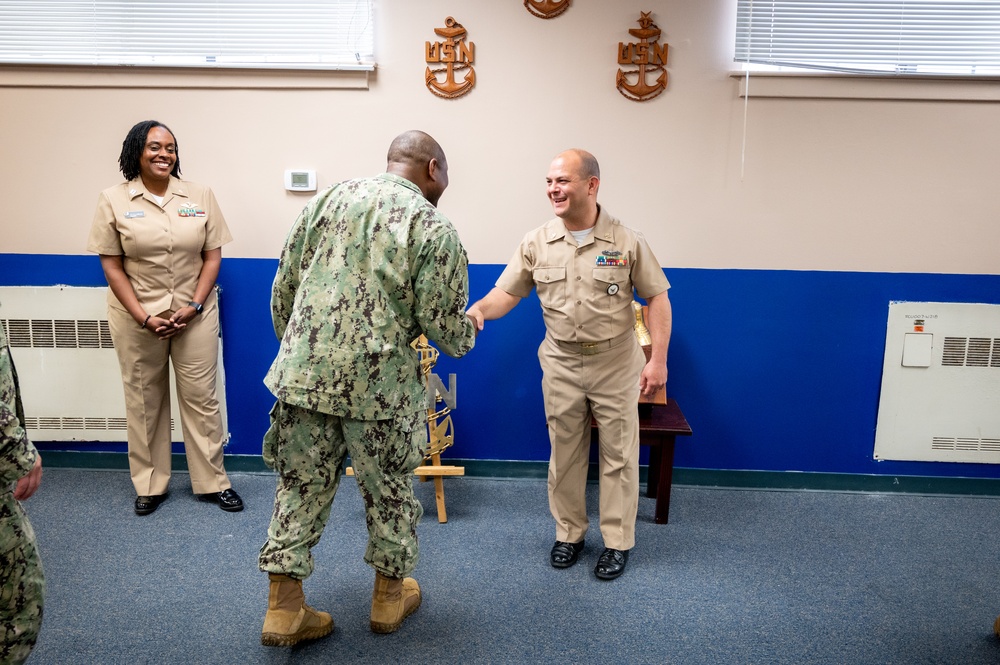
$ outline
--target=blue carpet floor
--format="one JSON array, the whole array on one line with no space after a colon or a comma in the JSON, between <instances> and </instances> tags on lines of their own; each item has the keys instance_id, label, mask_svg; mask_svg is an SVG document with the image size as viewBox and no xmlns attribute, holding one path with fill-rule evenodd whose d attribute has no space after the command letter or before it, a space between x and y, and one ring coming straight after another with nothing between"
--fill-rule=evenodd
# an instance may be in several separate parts
<instances>
[{"instance_id":1,"label":"blue carpet floor","mask_svg":"<svg viewBox=\"0 0 1000 665\"><path fill-rule=\"evenodd\" d=\"M994 665L1000 662L1000 641L992 633L992 622L1000 612L998 498L674 487L669 525L653 524L654 499L641 498L636 547L624 576L613 582L598 581L591 571L603 546L596 524L596 486L590 486L592 526L580 564L564 571L549 567L547 554L555 537L543 480L446 478L448 523L437 522L432 482L414 484L426 511L420 527L421 559L415 575L424 590L424 604L394 635L376 636L367 629L373 573L362 560L366 539L362 504L353 478L344 479L323 540L315 550L316 572L304 583L308 603L333 615L336 631L325 639L291 648L262 647L258 641L267 600L267 580L255 564L271 512L275 478L270 474L234 473L230 476L247 505L243 513L229 514L192 496L186 474L175 474L169 499L150 517L132 513L134 495L127 471L46 469L41 490L25 504L37 532L47 577L46 615L32 665L331 663L534 663Z\"/></svg>"}]
</instances>

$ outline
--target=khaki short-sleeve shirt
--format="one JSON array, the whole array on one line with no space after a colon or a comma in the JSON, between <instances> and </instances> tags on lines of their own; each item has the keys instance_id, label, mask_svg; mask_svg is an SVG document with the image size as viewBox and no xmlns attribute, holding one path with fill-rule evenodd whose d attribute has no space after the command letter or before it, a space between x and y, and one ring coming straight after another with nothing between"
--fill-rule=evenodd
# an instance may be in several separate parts
<instances>
[{"instance_id":1,"label":"khaki short-sleeve shirt","mask_svg":"<svg viewBox=\"0 0 1000 665\"><path fill-rule=\"evenodd\" d=\"M154 314L186 306L193 298L203 263L202 252L218 248L233 240L211 188L171 177L162 205L157 203L139 179L119 184L100 193L87 245L87 250L103 255L122 256L124 269L139 301L147 311ZM108 304L124 310L109 288ZM216 295L213 289L204 305L208 305Z\"/></svg>"},{"instance_id":2,"label":"khaki short-sleeve shirt","mask_svg":"<svg viewBox=\"0 0 1000 665\"><path fill-rule=\"evenodd\" d=\"M579 246L560 218L556 218L526 235L495 285L514 296L526 297L535 287L542 306L543 318L549 334L557 340L582 343L607 340L634 328L633 291L644 299L665 292L670 286L661 267L642 235L624 226L602 207L592 234Z\"/></svg>"}]
</instances>

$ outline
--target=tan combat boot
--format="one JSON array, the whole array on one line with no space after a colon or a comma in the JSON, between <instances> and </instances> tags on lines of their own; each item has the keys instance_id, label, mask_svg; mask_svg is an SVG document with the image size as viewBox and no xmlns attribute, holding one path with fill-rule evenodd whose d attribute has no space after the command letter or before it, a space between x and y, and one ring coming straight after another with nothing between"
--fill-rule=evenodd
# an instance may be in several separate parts
<instances>
[{"instance_id":1,"label":"tan combat boot","mask_svg":"<svg viewBox=\"0 0 1000 665\"><path fill-rule=\"evenodd\" d=\"M270 583L268 607L262 630L261 643L266 646L290 646L304 640L316 639L330 634L335 626L329 613L319 612L305 604L301 581L284 575L269 574Z\"/></svg>"},{"instance_id":2,"label":"tan combat boot","mask_svg":"<svg viewBox=\"0 0 1000 665\"><path fill-rule=\"evenodd\" d=\"M370 619L370 627L373 632L384 634L395 632L399 627L404 619L416 611L421 603L421 594L418 583L413 578L397 579L386 577L376 571Z\"/></svg>"}]
</instances>

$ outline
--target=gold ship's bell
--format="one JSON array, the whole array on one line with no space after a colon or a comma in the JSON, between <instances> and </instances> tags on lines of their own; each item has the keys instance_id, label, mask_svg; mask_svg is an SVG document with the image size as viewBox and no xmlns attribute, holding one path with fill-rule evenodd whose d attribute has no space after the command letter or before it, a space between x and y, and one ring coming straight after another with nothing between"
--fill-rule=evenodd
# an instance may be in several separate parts
<instances>
[{"instance_id":1,"label":"gold ship's bell","mask_svg":"<svg viewBox=\"0 0 1000 665\"><path fill-rule=\"evenodd\" d=\"M633 300L632 305L635 316L635 322L634 327L637 338L641 347L647 347L652 345L651 335L644 321L642 307L639 303Z\"/></svg>"}]
</instances>

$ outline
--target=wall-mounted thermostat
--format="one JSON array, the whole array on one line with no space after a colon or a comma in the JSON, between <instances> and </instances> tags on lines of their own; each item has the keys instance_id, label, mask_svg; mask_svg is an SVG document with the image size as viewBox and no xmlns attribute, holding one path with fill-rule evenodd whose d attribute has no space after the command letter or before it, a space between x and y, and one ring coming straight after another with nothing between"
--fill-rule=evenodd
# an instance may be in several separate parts
<instances>
[{"instance_id":1,"label":"wall-mounted thermostat","mask_svg":"<svg viewBox=\"0 0 1000 665\"><path fill-rule=\"evenodd\" d=\"M293 169L285 171L284 180L285 188L290 191L296 191L309 192L316 191L317 187L316 182L316 174L315 170L300 170Z\"/></svg>"}]
</instances>

